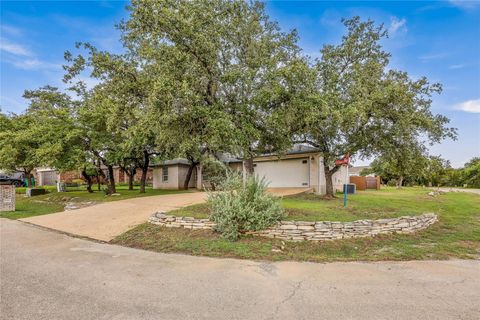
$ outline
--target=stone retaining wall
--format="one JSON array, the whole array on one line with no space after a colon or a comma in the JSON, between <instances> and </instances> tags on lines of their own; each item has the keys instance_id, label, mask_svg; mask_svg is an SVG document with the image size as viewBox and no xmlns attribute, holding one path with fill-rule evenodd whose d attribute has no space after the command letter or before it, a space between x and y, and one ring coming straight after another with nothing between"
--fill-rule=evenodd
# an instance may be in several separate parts
<instances>
[{"instance_id":1,"label":"stone retaining wall","mask_svg":"<svg viewBox=\"0 0 480 320\"><path fill-rule=\"evenodd\" d=\"M342 222L320 221L315 222L297 221L283 221L279 222L273 227L257 232L246 232L254 235L285 240L298 241L306 240L315 241L343 239L359 237L370 237L380 234L403 233L410 233L424 229L438 221L437 216L431 212L417 216L405 216L397 218L373 220L359 220L351 222ZM156 213L149 218L150 223L167 227L180 227L192 229L213 229L216 224L207 219L197 219L190 217L179 217L167 215L163 213Z\"/></svg>"}]
</instances>

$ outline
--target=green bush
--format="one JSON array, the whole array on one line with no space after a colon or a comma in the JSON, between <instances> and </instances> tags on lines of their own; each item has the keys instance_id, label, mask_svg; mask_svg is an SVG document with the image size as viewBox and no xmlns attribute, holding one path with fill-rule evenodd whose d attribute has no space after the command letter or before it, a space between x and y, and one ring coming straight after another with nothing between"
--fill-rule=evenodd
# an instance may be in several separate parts
<instances>
[{"instance_id":1,"label":"green bush","mask_svg":"<svg viewBox=\"0 0 480 320\"><path fill-rule=\"evenodd\" d=\"M267 185L264 179L260 179L254 176L250 177L243 183L242 178L238 173L230 172L225 179L219 186L219 192L210 192L208 198L208 202L211 208L211 214L210 219L216 223L216 231L220 232L224 238L234 241L238 238L240 233L246 231L257 231L267 228L284 217L284 213L279 198L267 193Z\"/></svg>"},{"instance_id":2,"label":"green bush","mask_svg":"<svg viewBox=\"0 0 480 320\"><path fill-rule=\"evenodd\" d=\"M46 193L55 192L56 192L56 186L39 186L34 188L42 188L46 190ZM18 194L25 194L26 192L27 187L18 187L16 188L15 189L15 193Z\"/></svg>"},{"instance_id":3,"label":"green bush","mask_svg":"<svg viewBox=\"0 0 480 320\"><path fill-rule=\"evenodd\" d=\"M211 159L207 159L207 160L203 162L202 174L204 178L204 181L208 183L210 189L215 191L218 187L226 178L228 170L229 170L227 166L220 161Z\"/></svg>"}]
</instances>

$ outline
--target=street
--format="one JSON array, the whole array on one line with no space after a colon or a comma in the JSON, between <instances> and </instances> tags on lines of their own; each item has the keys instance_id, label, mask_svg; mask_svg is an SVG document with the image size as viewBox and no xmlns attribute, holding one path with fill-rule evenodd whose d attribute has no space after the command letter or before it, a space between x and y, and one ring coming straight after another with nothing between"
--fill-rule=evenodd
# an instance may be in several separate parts
<instances>
[{"instance_id":1,"label":"street","mask_svg":"<svg viewBox=\"0 0 480 320\"><path fill-rule=\"evenodd\" d=\"M0 219L1 233L0 277L1 285L1 319L244 319L480 319L480 262L476 260L426 261L363 263L334 263L324 264L289 262L278 263L196 257L172 254L161 254L79 239L16 221Z\"/></svg>"}]
</instances>

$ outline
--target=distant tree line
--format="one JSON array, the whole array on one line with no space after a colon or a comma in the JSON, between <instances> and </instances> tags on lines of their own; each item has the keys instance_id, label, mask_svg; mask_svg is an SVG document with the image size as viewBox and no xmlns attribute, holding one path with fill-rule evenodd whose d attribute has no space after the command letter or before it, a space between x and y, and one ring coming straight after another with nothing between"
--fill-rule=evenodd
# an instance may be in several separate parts
<instances>
[{"instance_id":1,"label":"distant tree line","mask_svg":"<svg viewBox=\"0 0 480 320\"><path fill-rule=\"evenodd\" d=\"M49 86L26 91L24 96L30 103L22 114L0 114L0 168L21 169L28 177L36 166L50 166L62 170L80 169L91 190L91 176L106 175L109 182L109 194L116 192L113 166L120 166L131 180L137 171L142 173L140 192L145 192L146 175L150 163L176 157L183 157L189 160L190 169L184 185L188 187L188 180L196 166L225 152L243 158L248 172L253 173L253 159L260 154L274 152L281 155L295 143L307 144L319 149L324 158L323 169L327 182L327 195L334 196L332 176L340 167L334 161L346 154L356 159L374 156L407 160L403 156L446 138L456 138L455 130L448 127L448 118L431 113L431 98L442 90L440 84L429 82L425 77L413 79L404 71L396 70L389 66L390 54L383 50L381 43L387 36L385 28L369 20L364 22L358 17L342 20L347 30L339 44L322 46L320 58L312 59L301 52L296 31L284 32L265 13L264 4L257 2L217 0L199 1L134 1L128 6L129 18L117 25L121 32L122 54L98 50L90 43L77 43L74 52L65 52L64 80L68 89L62 90ZM85 77L95 79L94 87L86 87ZM101 168L107 168L105 175Z\"/></svg>"},{"instance_id":2,"label":"distant tree line","mask_svg":"<svg viewBox=\"0 0 480 320\"><path fill-rule=\"evenodd\" d=\"M400 187L406 185L439 186L462 187L480 188L480 157L475 157L466 163L463 168L452 168L449 162L437 156L426 156L418 155L410 160L407 168L397 166L398 161L381 157L373 161L368 169L363 170L361 174L366 175L372 173L379 175L384 183Z\"/></svg>"}]
</instances>

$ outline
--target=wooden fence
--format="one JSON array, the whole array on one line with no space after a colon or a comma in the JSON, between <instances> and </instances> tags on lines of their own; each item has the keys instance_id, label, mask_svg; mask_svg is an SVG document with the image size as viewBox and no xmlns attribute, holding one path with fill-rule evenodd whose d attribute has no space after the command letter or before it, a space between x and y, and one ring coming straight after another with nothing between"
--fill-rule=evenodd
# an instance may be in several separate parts
<instances>
[{"instance_id":1,"label":"wooden fence","mask_svg":"<svg viewBox=\"0 0 480 320\"><path fill-rule=\"evenodd\" d=\"M356 186L356 190L360 190L373 189L379 190L380 188L380 177L356 176L350 176L350 183L355 184Z\"/></svg>"}]
</instances>

